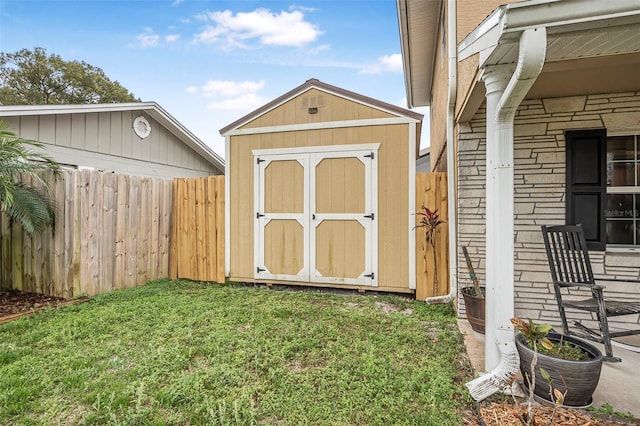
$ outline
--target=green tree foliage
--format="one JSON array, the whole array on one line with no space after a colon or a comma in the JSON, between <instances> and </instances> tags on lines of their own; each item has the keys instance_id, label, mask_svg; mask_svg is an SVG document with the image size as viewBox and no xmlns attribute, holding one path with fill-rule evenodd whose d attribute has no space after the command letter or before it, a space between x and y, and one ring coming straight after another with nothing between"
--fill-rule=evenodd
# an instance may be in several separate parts
<instances>
[{"instance_id":1,"label":"green tree foliage","mask_svg":"<svg viewBox=\"0 0 640 426\"><path fill-rule=\"evenodd\" d=\"M137 98L119 83L108 78L102 69L93 66L83 61L66 61L56 54L48 55L45 49L37 47L33 51L26 49L13 53L0 53L0 105L80 104L131 102L140 102Z\"/></svg>"},{"instance_id":2,"label":"green tree foliage","mask_svg":"<svg viewBox=\"0 0 640 426\"><path fill-rule=\"evenodd\" d=\"M43 145L34 141L18 138L14 132L10 131L6 122L0 120L0 212L6 213L11 221L19 222L27 234L32 235L47 226L53 225L55 218L55 210L51 195L51 186L47 177L52 175L57 177L60 172L59 165L43 152Z\"/></svg>"}]
</instances>

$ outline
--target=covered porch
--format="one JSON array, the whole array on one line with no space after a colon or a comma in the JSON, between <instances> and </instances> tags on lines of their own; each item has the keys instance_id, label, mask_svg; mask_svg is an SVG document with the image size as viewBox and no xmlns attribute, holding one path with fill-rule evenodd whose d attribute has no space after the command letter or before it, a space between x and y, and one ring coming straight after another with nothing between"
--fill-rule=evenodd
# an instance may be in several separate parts
<instances>
[{"instance_id":1,"label":"covered porch","mask_svg":"<svg viewBox=\"0 0 640 426\"><path fill-rule=\"evenodd\" d=\"M605 135L602 144L619 137L633 139L635 154L640 140L640 22L640 1L608 2L589 0L535 0L515 2L498 7L472 31L456 41L456 26L470 10L458 8L454 0L442 2L442 15L432 4L400 0L400 16L408 100L413 106L428 105L438 94L440 80L431 73L446 48L437 43L446 36L431 40L421 32L420 17L436 26L446 16L447 59L449 80L446 143L447 170L453 183L448 199L455 203L455 217L449 219L452 251L452 289L470 284L461 246L467 246L481 284L486 286L486 336L472 334L467 340L477 371L490 371L498 365L501 353L513 343L514 331L509 319L516 316L559 326L560 322L539 225L582 223L591 243L590 253L596 279L640 279L640 244L637 207L629 208L632 227L613 244L606 229L619 227L606 216L611 194L617 193L608 188L607 150L601 152L597 163L571 162L567 159L568 133L597 131ZM612 404L616 410L638 413L635 385L640 355L618 347L614 350L623 362L616 364L606 363L593 405ZM594 167L601 170L597 189L593 191L594 208L581 208L574 200L569 174ZM637 283L617 284L606 285L610 298L640 300L640 287ZM640 183L637 179L619 190L640 201ZM640 320L637 316L615 323L618 328L638 328ZM459 315L464 318L465 305L459 296ZM625 402L621 396L626 393L631 400ZM461 328L467 327L467 320L461 320Z\"/></svg>"},{"instance_id":2,"label":"covered porch","mask_svg":"<svg viewBox=\"0 0 640 426\"><path fill-rule=\"evenodd\" d=\"M635 145L640 131L640 79L635 70L640 62L640 3L577 1L525 1L499 7L458 45L458 64L477 61L477 73L456 119L458 131L458 246L470 245L481 267L486 288L486 336L468 334L467 341L481 343L483 366L479 371L492 371L513 340L513 329L508 319L515 316L559 326L559 319L539 225L582 223L588 236L594 271L598 279L622 279L637 280L640 255L635 237L622 244L612 244L612 230L616 225L606 213L611 207L610 186L616 172L607 143L620 136L633 138ZM617 411L640 414L633 380L640 366L640 354L617 346L614 351L623 361L617 364L605 362L593 404L598 407L608 402ZM570 157L584 159L585 146L569 140L571 133L601 131L603 148L593 163L578 162ZM616 284L606 286L612 299L640 300L640 288L637 283ZM570 176L596 168L596 177L588 192L576 190ZM484 216L482 221L473 223L468 208L478 189L474 184L481 183L485 195L474 211ZM618 329L638 328L638 315L615 324ZM458 273L459 287L464 285L464 273ZM478 235L478 227L484 226L484 235ZM629 183L638 190L638 180ZM625 232L636 234L635 226ZM590 203L580 205L589 196ZM586 322L595 318L583 317Z\"/></svg>"}]
</instances>

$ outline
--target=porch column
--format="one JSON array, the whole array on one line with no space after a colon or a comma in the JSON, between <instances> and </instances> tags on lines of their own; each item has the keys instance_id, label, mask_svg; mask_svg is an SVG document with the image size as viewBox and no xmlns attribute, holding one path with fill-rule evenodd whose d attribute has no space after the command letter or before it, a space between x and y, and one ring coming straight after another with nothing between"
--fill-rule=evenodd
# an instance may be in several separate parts
<instances>
[{"instance_id":1,"label":"porch column","mask_svg":"<svg viewBox=\"0 0 640 426\"><path fill-rule=\"evenodd\" d=\"M512 317L514 310L513 272L514 268L513 261L513 174L504 173L504 166L500 161L500 150L510 149L513 157L513 146L509 147L497 146L499 139L497 135L497 120L498 104L513 73L514 67L507 65L498 65L485 68L483 78L486 89L486 238L486 250L485 265L486 269L485 326L485 371L491 371L497 366L500 356L498 349L497 340L504 341L512 340L512 335L505 340L499 331L504 326L497 323L497 318ZM511 185L497 186L503 179L510 179ZM512 329L507 329L507 333L512 333Z\"/></svg>"}]
</instances>

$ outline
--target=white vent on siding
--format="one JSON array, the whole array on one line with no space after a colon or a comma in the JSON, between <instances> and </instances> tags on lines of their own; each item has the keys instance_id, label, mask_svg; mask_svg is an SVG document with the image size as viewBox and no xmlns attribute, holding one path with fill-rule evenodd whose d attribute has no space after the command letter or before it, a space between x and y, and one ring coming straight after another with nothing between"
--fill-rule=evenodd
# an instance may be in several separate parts
<instances>
[{"instance_id":1,"label":"white vent on siding","mask_svg":"<svg viewBox=\"0 0 640 426\"><path fill-rule=\"evenodd\" d=\"M308 95L310 96L305 96L301 98L301 108L305 109L312 108L320 108L325 106L325 99L324 95Z\"/></svg>"}]
</instances>

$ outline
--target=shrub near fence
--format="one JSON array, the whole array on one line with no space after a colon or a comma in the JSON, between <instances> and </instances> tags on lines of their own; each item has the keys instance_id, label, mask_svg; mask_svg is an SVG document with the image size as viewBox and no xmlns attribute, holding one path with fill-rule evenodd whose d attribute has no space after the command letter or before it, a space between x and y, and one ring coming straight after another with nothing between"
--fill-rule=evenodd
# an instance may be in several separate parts
<instances>
[{"instance_id":1,"label":"shrub near fence","mask_svg":"<svg viewBox=\"0 0 640 426\"><path fill-rule=\"evenodd\" d=\"M172 202L172 180L121 175L94 171L65 171L55 184L56 226L32 238L27 236L18 225L10 225L6 217L0 217L0 256L1 260L0 287L67 298L104 293L112 290L142 285L151 280L168 276L170 225Z\"/></svg>"}]
</instances>

